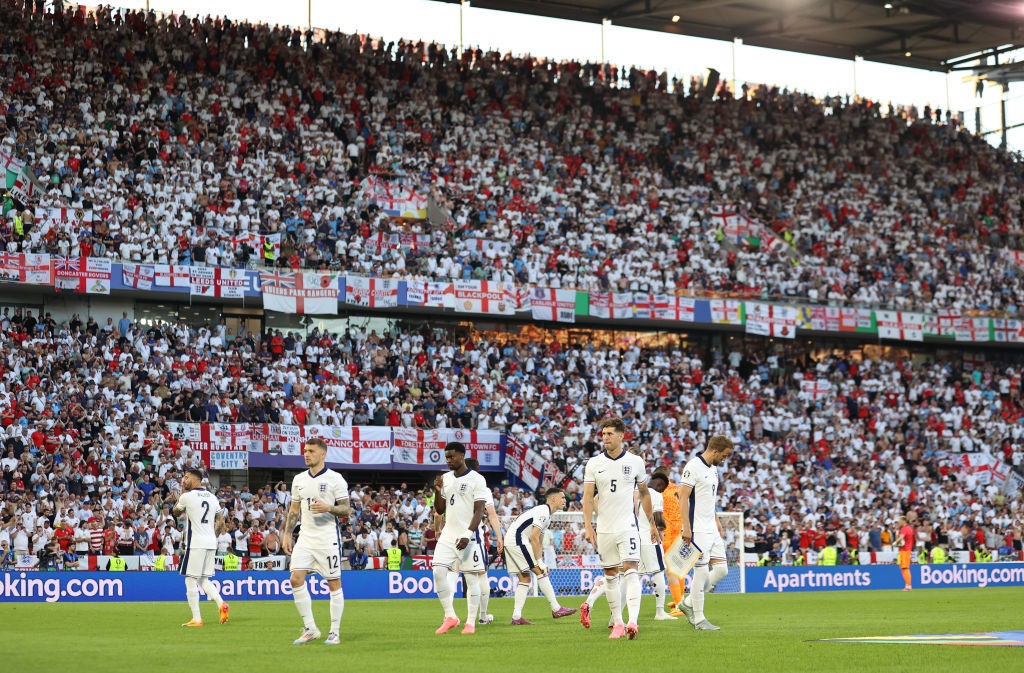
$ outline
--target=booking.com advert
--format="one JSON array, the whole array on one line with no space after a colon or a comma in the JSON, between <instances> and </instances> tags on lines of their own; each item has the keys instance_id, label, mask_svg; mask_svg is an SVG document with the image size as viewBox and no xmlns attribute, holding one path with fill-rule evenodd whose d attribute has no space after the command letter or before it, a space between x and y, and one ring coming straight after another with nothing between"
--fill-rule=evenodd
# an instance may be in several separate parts
<instances>
[{"instance_id":1,"label":"booking.com advert","mask_svg":"<svg viewBox=\"0 0 1024 673\"><path fill-rule=\"evenodd\" d=\"M49 572L16 571L0 573L0 602L49 602L179 601L184 599L184 579L175 572ZM899 589L904 585L902 577L896 565L862 566L756 567L746 568L746 591L751 592L787 592L844 590ZM1007 564L952 564L912 566L913 587L918 588L1024 586L1024 563ZM349 571L342 576L346 599L435 598L433 577L430 571L380 571ZM282 571L217 572L212 581L227 600L284 600L292 598L288 572ZM557 592L570 594L586 593L600 570L575 570L557 573ZM513 580L503 571L489 571L491 587L507 594L513 589ZM314 576L307 584L313 597L325 598L330 594L326 581ZM461 595L461 576L457 583L457 595Z\"/></svg>"},{"instance_id":2,"label":"booking.com advert","mask_svg":"<svg viewBox=\"0 0 1024 673\"><path fill-rule=\"evenodd\" d=\"M751 592L785 592L876 589L881 590L899 590L905 585L899 568L895 565L866 565L862 566L832 566L754 567L746 569L746 591ZM955 564L911 565L912 585L916 588L961 588L997 586L1024 586L1024 563L1003 564Z\"/></svg>"}]
</instances>

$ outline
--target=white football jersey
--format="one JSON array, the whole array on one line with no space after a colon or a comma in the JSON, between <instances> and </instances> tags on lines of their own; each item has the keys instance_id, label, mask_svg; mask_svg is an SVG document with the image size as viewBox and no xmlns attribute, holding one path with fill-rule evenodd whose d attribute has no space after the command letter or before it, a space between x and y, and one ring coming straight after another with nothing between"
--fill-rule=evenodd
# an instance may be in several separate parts
<instances>
[{"instance_id":1,"label":"white football jersey","mask_svg":"<svg viewBox=\"0 0 1024 673\"><path fill-rule=\"evenodd\" d=\"M647 545L651 544L651 527L638 497L636 505L635 514L637 518L638 527L640 534L641 544ZM652 514L656 513L663 512L663 495L653 489L648 489L651 498L652 510Z\"/></svg>"},{"instance_id":2,"label":"white football jersey","mask_svg":"<svg viewBox=\"0 0 1024 673\"><path fill-rule=\"evenodd\" d=\"M217 549L217 537L215 531L215 518L220 509L219 501L215 495L202 488L198 488L182 493L176 504L184 507L187 520L185 539L187 549Z\"/></svg>"},{"instance_id":3,"label":"white football jersey","mask_svg":"<svg viewBox=\"0 0 1024 673\"><path fill-rule=\"evenodd\" d=\"M592 457L587 461L584 471L584 483L595 483L598 502L597 533L621 533L637 527L633 498L634 489L648 480L643 459L624 450L617 458L611 459L605 451Z\"/></svg>"},{"instance_id":4,"label":"white football jersey","mask_svg":"<svg viewBox=\"0 0 1024 673\"><path fill-rule=\"evenodd\" d=\"M444 516L445 522L439 539L453 542L466 537L473 537L469 527L474 514L475 502L483 502L486 507L489 491L484 477L474 470L467 469L465 473L458 477L451 470L443 475L443 487L441 496L445 498L446 508ZM482 516L481 521L486 517Z\"/></svg>"},{"instance_id":5,"label":"white football jersey","mask_svg":"<svg viewBox=\"0 0 1024 673\"><path fill-rule=\"evenodd\" d=\"M340 529L337 517L329 513L315 514L309 508L317 498L333 506L338 500L350 498L347 482L338 472L325 468L313 476L308 469L296 475L293 479L291 493L293 501L300 503L301 514L299 540L304 546L313 549L324 549L340 543Z\"/></svg>"},{"instance_id":6,"label":"white football jersey","mask_svg":"<svg viewBox=\"0 0 1024 673\"><path fill-rule=\"evenodd\" d=\"M547 504L540 504L519 515L511 524L505 535L505 544L529 545L534 526L543 532L547 529L550 521L551 511Z\"/></svg>"},{"instance_id":7,"label":"white football jersey","mask_svg":"<svg viewBox=\"0 0 1024 673\"><path fill-rule=\"evenodd\" d=\"M486 491L486 497L484 507L484 513L481 518L480 523L478 528L483 535L489 528L487 516L487 506L495 507L493 494L489 488ZM498 534L498 530L493 533Z\"/></svg>"},{"instance_id":8,"label":"white football jersey","mask_svg":"<svg viewBox=\"0 0 1024 673\"><path fill-rule=\"evenodd\" d=\"M706 463L701 453L687 462L684 467L681 484L692 487L689 499L689 518L692 532L717 533L718 529L716 523L716 499L719 481L717 468Z\"/></svg>"}]
</instances>

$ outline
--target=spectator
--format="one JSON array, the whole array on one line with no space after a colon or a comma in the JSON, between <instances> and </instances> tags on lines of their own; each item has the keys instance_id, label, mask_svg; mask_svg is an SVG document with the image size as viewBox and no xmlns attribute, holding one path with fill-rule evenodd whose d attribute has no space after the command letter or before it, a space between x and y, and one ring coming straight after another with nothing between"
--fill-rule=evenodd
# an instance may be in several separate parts
<instances>
[{"instance_id":1,"label":"spectator","mask_svg":"<svg viewBox=\"0 0 1024 673\"><path fill-rule=\"evenodd\" d=\"M349 563L352 570L360 570L365 569L369 561L369 557L367 556L365 547L361 545L357 545L354 552L349 557Z\"/></svg>"}]
</instances>

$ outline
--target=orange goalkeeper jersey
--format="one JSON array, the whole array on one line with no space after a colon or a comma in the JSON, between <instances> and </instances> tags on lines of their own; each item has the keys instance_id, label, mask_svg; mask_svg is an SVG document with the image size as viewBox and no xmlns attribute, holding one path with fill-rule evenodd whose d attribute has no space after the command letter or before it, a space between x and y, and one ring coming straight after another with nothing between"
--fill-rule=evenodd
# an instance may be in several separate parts
<instances>
[{"instance_id":1,"label":"orange goalkeeper jersey","mask_svg":"<svg viewBox=\"0 0 1024 673\"><path fill-rule=\"evenodd\" d=\"M678 486L670 482L663 493L663 517L666 524L666 529L663 537L664 549L669 549L680 533L682 524L678 498Z\"/></svg>"}]
</instances>

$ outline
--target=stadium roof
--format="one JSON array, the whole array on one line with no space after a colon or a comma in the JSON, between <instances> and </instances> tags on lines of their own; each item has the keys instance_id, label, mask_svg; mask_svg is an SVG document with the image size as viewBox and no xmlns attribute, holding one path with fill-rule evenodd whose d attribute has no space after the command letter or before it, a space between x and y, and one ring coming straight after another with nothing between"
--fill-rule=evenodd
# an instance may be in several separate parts
<instances>
[{"instance_id":1,"label":"stadium roof","mask_svg":"<svg viewBox=\"0 0 1024 673\"><path fill-rule=\"evenodd\" d=\"M474 7L590 22L610 19L615 25L730 41L739 36L748 45L849 59L856 55L868 60L943 71L963 56L995 48L1000 52L1024 43L1024 1L997 0L743 0L471 0Z\"/></svg>"}]
</instances>

